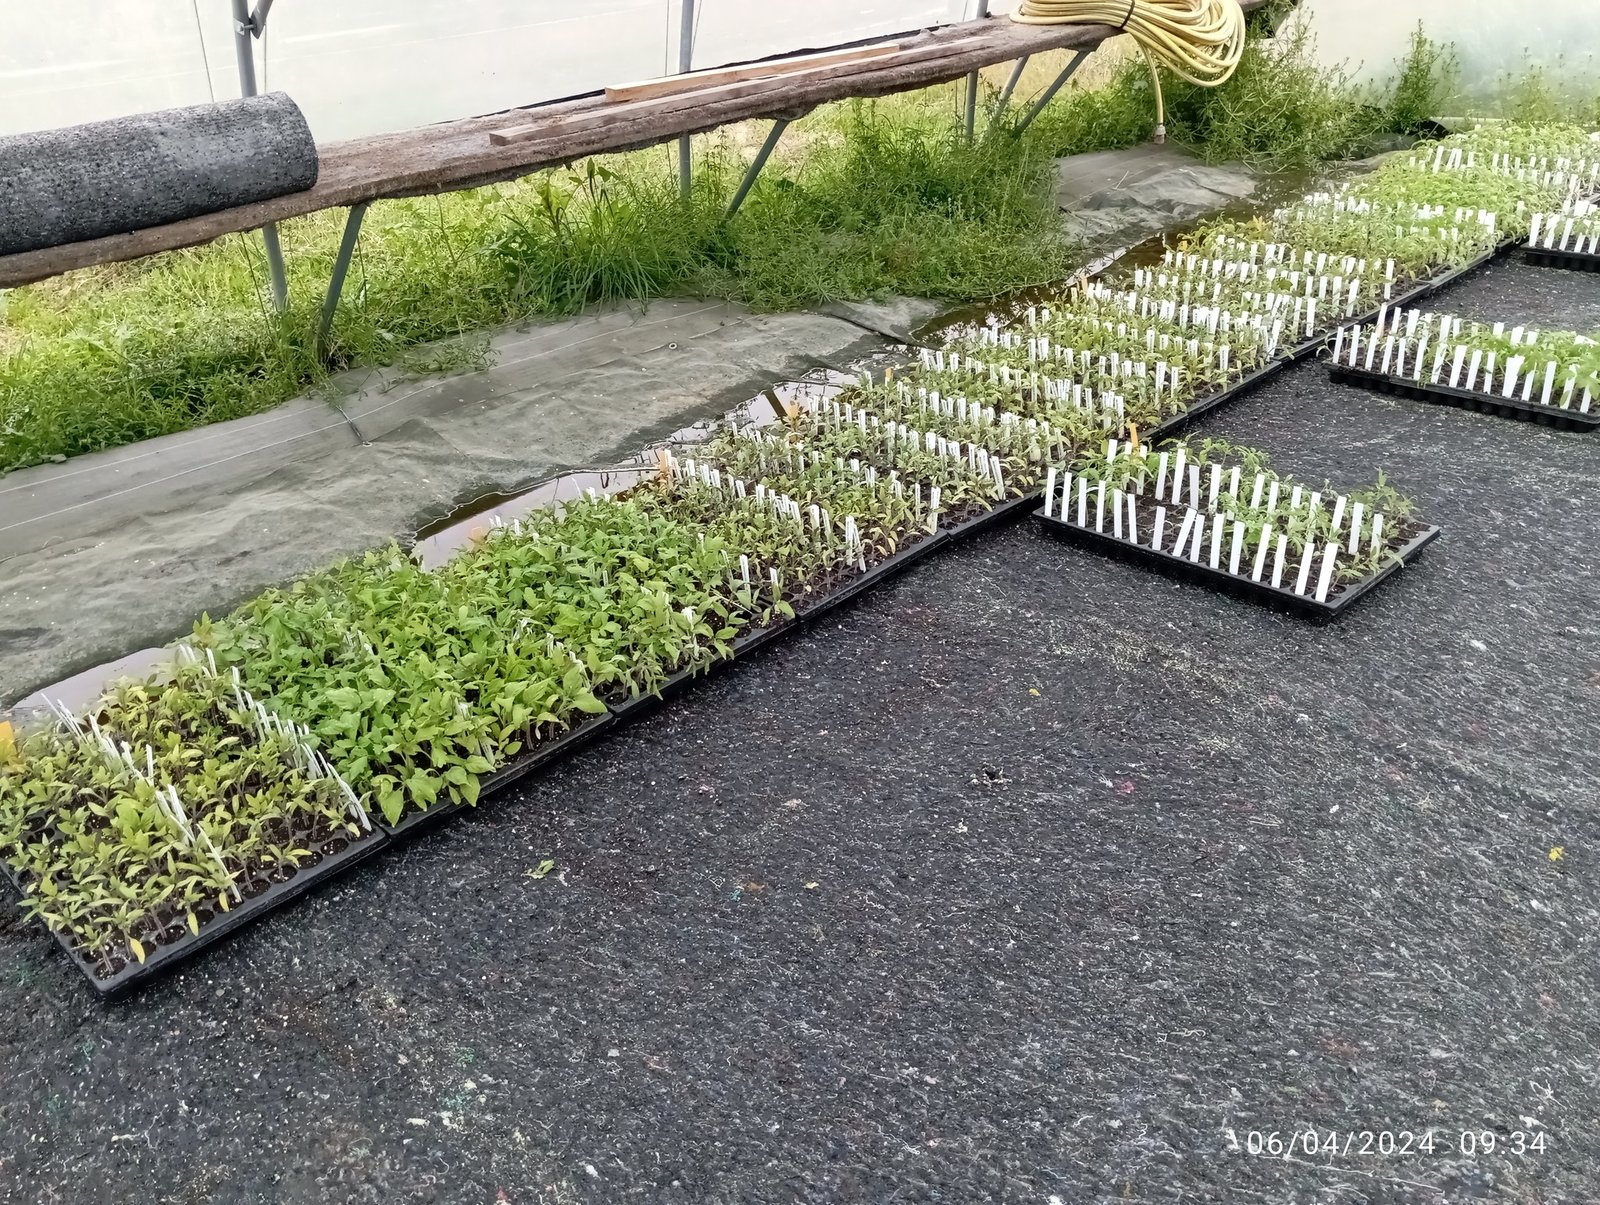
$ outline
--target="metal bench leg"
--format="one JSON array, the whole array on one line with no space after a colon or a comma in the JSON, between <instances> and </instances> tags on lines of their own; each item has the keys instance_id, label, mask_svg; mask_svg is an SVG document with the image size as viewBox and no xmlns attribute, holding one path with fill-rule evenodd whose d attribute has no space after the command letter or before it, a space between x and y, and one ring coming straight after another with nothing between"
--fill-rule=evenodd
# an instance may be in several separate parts
<instances>
[{"instance_id":1,"label":"metal bench leg","mask_svg":"<svg viewBox=\"0 0 1600 1205\"><path fill-rule=\"evenodd\" d=\"M692 71L693 46L695 35L695 16L696 0L681 0L678 71L682 74ZM678 140L679 179L682 198L686 201L690 199L692 190L691 137L684 133Z\"/></svg>"},{"instance_id":2,"label":"metal bench leg","mask_svg":"<svg viewBox=\"0 0 1600 1205\"><path fill-rule=\"evenodd\" d=\"M725 217L730 218L738 211L787 127L790 123L789 119L779 119L774 123L756 157L747 171L727 210Z\"/></svg>"},{"instance_id":3,"label":"metal bench leg","mask_svg":"<svg viewBox=\"0 0 1600 1205\"><path fill-rule=\"evenodd\" d=\"M1030 60L1031 56L1026 55L1017 61L999 98L992 120L998 120L1005 109Z\"/></svg>"},{"instance_id":4,"label":"metal bench leg","mask_svg":"<svg viewBox=\"0 0 1600 1205\"><path fill-rule=\"evenodd\" d=\"M965 136L970 143L974 135L977 101L981 80L980 73L974 69L967 78L965 102ZM986 18L988 14L988 0L978 0L975 18L979 20Z\"/></svg>"},{"instance_id":5,"label":"metal bench leg","mask_svg":"<svg viewBox=\"0 0 1600 1205\"><path fill-rule=\"evenodd\" d=\"M1073 58L1052 83L1041 95L1016 126L1014 133L1020 134L1032 123L1061 88L1066 84L1088 56L1089 50L1082 50L1077 52Z\"/></svg>"},{"instance_id":6,"label":"metal bench leg","mask_svg":"<svg viewBox=\"0 0 1600 1205\"><path fill-rule=\"evenodd\" d=\"M320 361L325 356L334 318L343 287L358 239L365 213L370 205L366 201L350 207L341 242L333 268L329 286L321 311L316 337L316 353Z\"/></svg>"}]
</instances>

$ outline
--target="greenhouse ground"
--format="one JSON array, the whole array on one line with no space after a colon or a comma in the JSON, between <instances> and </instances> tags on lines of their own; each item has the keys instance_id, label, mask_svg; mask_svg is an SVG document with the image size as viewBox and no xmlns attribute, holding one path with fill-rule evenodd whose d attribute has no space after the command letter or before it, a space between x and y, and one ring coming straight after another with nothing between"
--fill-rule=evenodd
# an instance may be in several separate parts
<instances>
[{"instance_id":1,"label":"greenhouse ground","mask_svg":"<svg viewBox=\"0 0 1600 1205\"><path fill-rule=\"evenodd\" d=\"M515 489L565 469L609 464L694 421L717 415L775 381L823 365L844 366L937 312L935 303L915 299L829 304L821 312L757 313L738 305L702 299L673 299L606 309L565 320L519 324L493 334L485 370L418 377L398 369L352 370L331 381L326 394L299 398L262 414L5 474L0 485L0 710L39 687L183 633L202 609L216 615L268 587L411 532L478 495ZM1056 201L1088 254L1103 253L1239 200L1255 188L1253 174L1236 166L1202 164L1175 149L1138 148L1059 159Z\"/></svg>"},{"instance_id":2,"label":"greenhouse ground","mask_svg":"<svg viewBox=\"0 0 1600 1205\"><path fill-rule=\"evenodd\" d=\"M1600 1159L1600 1081L1591 1020L1600 1010L1596 707L1600 678L1591 523L1600 501L1600 446L1594 439L1335 387L1305 364L1208 422L1206 432L1256 442L1292 472L1358 482L1384 466L1446 538L1337 627L1314 627L1054 543L1026 522L946 553L533 782L257 927L119 1006L99 1005L46 936L11 909L0 912L0 1008L17 1019L0 1042L0 1198L9 1201L689 1201L1590 1202ZM1600 298L1587 278L1502 264L1453 289L1445 305L1464 312L1584 329L1600 323ZM1247 1153L1250 1131L1436 1131L1433 1152L1284 1159ZM1458 1136L1488 1130L1502 1149L1463 1157ZM1504 1154L1511 1131L1546 1135L1543 1152Z\"/></svg>"}]
</instances>

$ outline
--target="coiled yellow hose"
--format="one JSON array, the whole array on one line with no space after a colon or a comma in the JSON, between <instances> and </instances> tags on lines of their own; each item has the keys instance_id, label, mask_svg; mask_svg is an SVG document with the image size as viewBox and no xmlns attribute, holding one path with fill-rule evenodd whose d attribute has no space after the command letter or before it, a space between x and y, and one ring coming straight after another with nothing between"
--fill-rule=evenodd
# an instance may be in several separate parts
<instances>
[{"instance_id":1,"label":"coiled yellow hose","mask_svg":"<svg viewBox=\"0 0 1600 1205\"><path fill-rule=\"evenodd\" d=\"M1150 68L1157 104L1156 141L1165 140L1165 108L1157 65L1164 66L1183 79L1202 87L1215 87L1233 76L1245 46L1246 21L1238 0L1021 0L1010 16L1015 22L1040 25L1077 23L1112 25L1130 34L1139 45Z\"/></svg>"}]
</instances>

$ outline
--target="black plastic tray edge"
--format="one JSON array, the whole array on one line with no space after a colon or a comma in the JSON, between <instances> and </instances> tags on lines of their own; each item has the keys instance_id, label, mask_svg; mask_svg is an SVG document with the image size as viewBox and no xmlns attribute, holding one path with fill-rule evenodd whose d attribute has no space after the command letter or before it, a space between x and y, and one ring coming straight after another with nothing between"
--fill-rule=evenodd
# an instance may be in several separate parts
<instances>
[{"instance_id":1,"label":"black plastic tray edge","mask_svg":"<svg viewBox=\"0 0 1600 1205\"><path fill-rule=\"evenodd\" d=\"M710 678L783 636L798 626L795 621L785 621L735 637L731 644L731 656L711 660L676 672L666 678L656 693L639 695L609 706L619 724L634 721L654 711L698 682Z\"/></svg>"},{"instance_id":2,"label":"black plastic tray edge","mask_svg":"<svg viewBox=\"0 0 1600 1205\"><path fill-rule=\"evenodd\" d=\"M1556 249L1524 247L1524 262L1534 266L1600 274L1600 254L1584 252L1561 251Z\"/></svg>"},{"instance_id":3,"label":"black plastic tray edge","mask_svg":"<svg viewBox=\"0 0 1600 1205\"><path fill-rule=\"evenodd\" d=\"M1314 354L1328 344L1339 328L1357 324L1366 325L1375 321L1379 313L1387 309L1408 307L1450 284L1483 267L1512 250L1517 244L1510 240L1503 240L1492 249L1465 264L1419 282L1400 295L1383 302L1360 315L1347 319L1343 319L1294 346L1288 354L1289 361L1298 361Z\"/></svg>"},{"instance_id":4,"label":"black plastic tray edge","mask_svg":"<svg viewBox=\"0 0 1600 1205\"><path fill-rule=\"evenodd\" d=\"M583 721L553 741L544 741L481 779L479 786L479 804L492 793L525 777L554 759L589 741L614 722L614 715L610 711ZM408 839L436 827L455 815L472 810L475 805L452 801L409 813L392 826L385 819L377 821L394 840Z\"/></svg>"},{"instance_id":5,"label":"black plastic tray edge","mask_svg":"<svg viewBox=\"0 0 1600 1205\"><path fill-rule=\"evenodd\" d=\"M132 962L110 978L97 977L92 963L83 957L72 945L67 936L47 927L47 931L84 975L101 1000L120 998L299 897L337 878L388 845L391 836L375 823L372 832L348 846L339 854L323 858L315 867L299 872L289 881L274 885L260 895L244 901L204 926L199 933L157 947L143 963ZM8 863L0 863L6 879L21 896L21 882Z\"/></svg>"},{"instance_id":6,"label":"black plastic tray edge","mask_svg":"<svg viewBox=\"0 0 1600 1205\"><path fill-rule=\"evenodd\" d=\"M1030 505L1038 502L1042 496L1042 486L1022 495L1004 500L987 511L971 517L942 530L943 543L955 542L1000 525L1029 509Z\"/></svg>"},{"instance_id":7,"label":"black plastic tray edge","mask_svg":"<svg viewBox=\"0 0 1600 1205\"><path fill-rule=\"evenodd\" d=\"M1574 410L1490 395L1444 385L1422 384L1415 381L1347 365L1329 365L1330 381L1364 388L1370 391L1469 410L1509 419L1531 422L1559 429L1588 432L1600 427L1600 411L1584 414Z\"/></svg>"},{"instance_id":8,"label":"black plastic tray edge","mask_svg":"<svg viewBox=\"0 0 1600 1205\"><path fill-rule=\"evenodd\" d=\"M1335 601L1323 602L1290 591L1212 568L1205 562L1198 563L1119 538L1110 534L1086 529L1054 517L1045 517L1042 507L1034 516L1044 527L1060 537L1086 544L1117 559L1148 567L1251 601L1325 623L1341 616L1379 584L1414 559L1442 533L1438 527L1425 527L1397 552L1398 560L1391 559L1376 573L1340 593Z\"/></svg>"},{"instance_id":9,"label":"black plastic tray edge","mask_svg":"<svg viewBox=\"0 0 1600 1205\"><path fill-rule=\"evenodd\" d=\"M896 575L943 546L950 538L948 531L942 530L890 556L805 608L797 608L797 620L803 624L810 624L862 593L873 585Z\"/></svg>"},{"instance_id":10,"label":"black plastic tray edge","mask_svg":"<svg viewBox=\"0 0 1600 1205\"><path fill-rule=\"evenodd\" d=\"M1164 420L1143 435L1144 442L1151 443L1174 436L1184 431L1199 418L1254 389L1286 368L1290 362L1281 358L1274 358L1224 389L1189 406L1184 410Z\"/></svg>"}]
</instances>

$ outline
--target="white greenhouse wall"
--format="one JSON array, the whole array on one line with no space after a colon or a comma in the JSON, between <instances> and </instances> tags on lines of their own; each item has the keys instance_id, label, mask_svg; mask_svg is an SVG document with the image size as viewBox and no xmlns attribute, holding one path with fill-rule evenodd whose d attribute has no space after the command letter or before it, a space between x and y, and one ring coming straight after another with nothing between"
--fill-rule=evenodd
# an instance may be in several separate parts
<instances>
[{"instance_id":1,"label":"white greenhouse wall","mask_svg":"<svg viewBox=\"0 0 1600 1205\"><path fill-rule=\"evenodd\" d=\"M1463 63L1463 82L1470 91L1493 86L1498 73L1517 73L1526 60L1589 80L1600 80L1600 5L1588 0L1303 0L1316 29L1320 57L1329 62L1349 62L1360 79L1383 78L1402 54L1419 20L1433 40L1454 42Z\"/></svg>"},{"instance_id":2,"label":"white greenhouse wall","mask_svg":"<svg viewBox=\"0 0 1600 1205\"><path fill-rule=\"evenodd\" d=\"M501 110L664 73L676 65L679 0L277 0L256 55L261 88L286 90L300 103L318 140L327 141ZM0 0L0 135L236 96L238 92L229 0ZM975 0L698 0L694 63L704 66L944 23L975 9Z\"/></svg>"}]
</instances>

